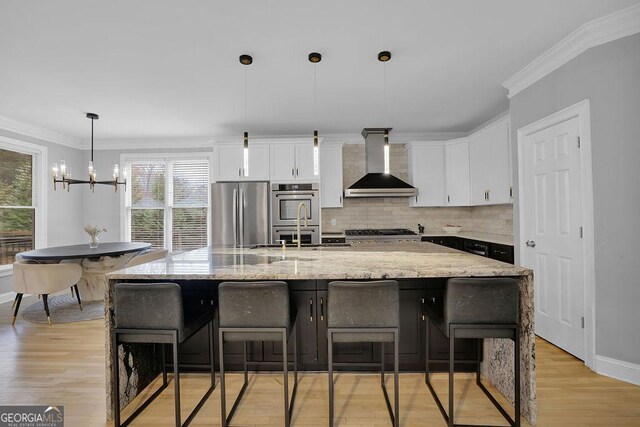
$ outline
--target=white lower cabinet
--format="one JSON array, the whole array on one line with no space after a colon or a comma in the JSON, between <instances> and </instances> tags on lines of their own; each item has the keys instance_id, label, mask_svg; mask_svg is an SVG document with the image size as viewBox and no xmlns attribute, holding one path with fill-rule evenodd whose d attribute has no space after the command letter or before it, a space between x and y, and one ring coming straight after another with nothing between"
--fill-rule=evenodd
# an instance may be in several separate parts
<instances>
[{"instance_id":1,"label":"white lower cabinet","mask_svg":"<svg viewBox=\"0 0 640 427\"><path fill-rule=\"evenodd\" d=\"M445 147L443 143L436 143L428 142L422 143L418 142L408 143L409 163L409 174L412 185L417 188L418 192L417 196L410 198L409 203L411 207L445 206Z\"/></svg>"},{"instance_id":2,"label":"white lower cabinet","mask_svg":"<svg viewBox=\"0 0 640 427\"><path fill-rule=\"evenodd\" d=\"M323 145L320 149L320 167L321 185L320 189L321 205L322 208L339 208L343 206L343 172L342 149L342 145Z\"/></svg>"}]
</instances>

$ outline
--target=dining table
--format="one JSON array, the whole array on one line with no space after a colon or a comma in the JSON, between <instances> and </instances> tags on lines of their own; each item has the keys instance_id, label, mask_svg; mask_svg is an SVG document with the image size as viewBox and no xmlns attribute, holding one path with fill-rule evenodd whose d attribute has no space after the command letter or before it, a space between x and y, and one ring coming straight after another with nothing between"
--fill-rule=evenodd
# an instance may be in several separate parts
<instances>
[{"instance_id":1,"label":"dining table","mask_svg":"<svg viewBox=\"0 0 640 427\"><path fill-rule=\"evenodd\" d=\"M83 300L90 301L103 300L106 287L106 274L126 267L129 262L138 255L151 249L152 244L144 242L104 242L93 248L86 244L81 244L41 248L19 253L17 258L31 262L42 263L76 263L82 266L82 276L78 284L78 289Z\"/></svg>"}]
</instances>

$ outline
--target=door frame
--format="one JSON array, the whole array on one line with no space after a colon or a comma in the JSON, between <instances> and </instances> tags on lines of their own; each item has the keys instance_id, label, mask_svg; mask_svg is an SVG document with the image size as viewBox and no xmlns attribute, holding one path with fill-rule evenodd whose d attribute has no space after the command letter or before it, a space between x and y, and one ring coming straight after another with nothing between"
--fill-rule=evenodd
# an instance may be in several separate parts
<instances>
[{"instance_id":1,"label":"door frame","mask_svg":"<svg viewBox=\"0 0 640 427\"><path fill-rule=\"evenodd\" d=\"M519 224L519 236L525 236L526 213L523 208L524 204L524 146L526 137L534 133L570 119L577 117L579 123L580 145L581 186L583 219L583 243L582 247L583 263L585 323L584 327L585 365L595 371L596 342L595 295L595 261L593 183L591 130L590 113L590 103L589 98L575 104L518 129L517 133L518 165L518 198ZM525 260L525 246L519 243L518 248L520 260Z\"/></svg>"}]
</instances>

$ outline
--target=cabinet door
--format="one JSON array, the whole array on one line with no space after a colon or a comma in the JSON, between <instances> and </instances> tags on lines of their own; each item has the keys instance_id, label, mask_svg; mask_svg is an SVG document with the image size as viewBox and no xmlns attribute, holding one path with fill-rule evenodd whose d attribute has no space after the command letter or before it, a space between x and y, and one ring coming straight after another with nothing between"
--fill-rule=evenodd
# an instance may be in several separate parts
<instances>
[{"instance_id":1,"label":"cabinet door","mask_svg":"<svg viewBox=\"0 0 640 427\"><path fill-rule=\"evenodd\" d=\"M484 205L489 203L488 198L488 191L490 191L490 173L492 161L491 157L492 155L491 135L486 133L471 137L470 142L471 196L471 201L472 205Z\"/></svg>"},{"instance_id":2,"label":"cabinet door","mask_svg":"<svg viewBox=\"0 0 640 427\"><path fill-rule=\"evenodd\" d=\"M314 173L314 151L313 142L301 144L295 144L295 156L296 180L303 181L316 181L320 179L320 176ZM318 168L318 174L321 172Z\"/></svg>"},{"instance_id":3,"label":"cabinet door","mask_svg":"<svg viewBox=\"0 0 640 427\"><path fill-rule=\"evenodd\" d=\"M333 343L333 361L339 363L373 363L373 349L374 345L371 343ZM318 328L318 357L319 363L325 370L328 365L327 319L326 312L328 304L327 297L327 291L317 291L318 310L320 310L317 316L318 320L317 324ZM337 370L360 370L357 366L345 368L334 368Z\"/></svg>"},{"instance_id":4,"label":"cabinet door","mask_svg":"<svg viewBox=\"0 0 640 427\"><path fill-rule=\"evenodd\" d=\"M489 204L499 204L512 203L511 190L511 179L509 135L509 123L507 121L491 132L491 178L489 200Z\"/></svg>"},{"instance_id":5,"label":"cabinet door","mask_svg":"<svg viewBox=\"0 0 640 427\"><path fill-rule=\"evenodd\" d=\"M405 290L400 290L400 328L399 355L400 367L402 370L421 371L424 369L424 362L425 344L424 336L425 332L424 325L425 314L424 309L425 299L426 295L425 290ZM387 370L392 371L393 367L393 343L385 343L385 365ZM379 345L376 345L374 351L374 361L380 362L380 354Z\"/></svg>"},{"instance_id":6,"label":"cabinet door","mask_svg":"<svg viewBox=\"0 0 640 427\"><path fill-rule=\"evenodd\" d=\"M243 154L243 149L241 145L222 145L214 148L214 176L217 181L236 181L242 178Z\"/></svg>"},{"instance_id":7,"label":"cabinet door","mask_svg":"<svg viewBox=\"0 0 640 427\"><path fill-rule=\"evenodd\" d=\"M320 192L322 208L338 208L343 206L343 174L342 151L342 146L322 147L320 151L321 163L320 161L321 173L321 185Z\"/></svg>"},{"instance_id":8,"label":"cabinet door","mask_svg":"<svg viewBox=\"0 0 640 427\"><path fill-rule=\"evenodd\" d=\"M413 184L418 190L418 195L414 198L410 198L410 206L416 207L427 206L445 206L444 187L444 179L445 175L444 166L444 147L442 144L436 145L416 145L410 147L409 152L410 176Z\"/></svg>"},{"instance_id":9,"label":"cabinet door","mask_svg":"<svg viewBox=\"0 0 640 427\"><path fill-rule=\"evenodd\" d=\"M270 166L269 159L270 153L268 144L250 144L249 153L249 172L247 177L243 176L242 179L245 180L255 181L260 180L269 180L270 174Z\"/></svg>"},{"instance_id":10,"label":"cabinet door","mask_svg":"<svg viewBox=\"0 0 640 427\"><path fill-rule=\"evenodd\" d=\"M299 369L316 367L318 354L317 347L317 329L316 324L318 320L316 314L318 310L316 299L316 290L312 291L290 291L290 303L296 307L297 319L296 332ZM282 346L280 342L264 342L264 360L277 362L282 360ZM293 343L291 340L288 346L289 361L293 361ZM271 369L275 369L276 365L275 366Z\"/></svg>"},{"instance_id":11,"label":"cabinet door","mask_svg":"<svg viewBox=\"0 0 640 427\"><path fill-rule=\"evenodd\" d=\"M446 146L446 180L447 206L467 206L471 204L470 195L470 174L469 145L468 141L451 143Z\"/></svg>"},{"instance_id":12,"label":"cabinet door","mask_svg":"<svg viewBox=\"0 0 640 427\"><path fill-rule=\"evenodd\" d=\"M270 175L272 181L291 181L295 180L295 146L292 144L270 144Z\"/></svg>"}]
</instances>

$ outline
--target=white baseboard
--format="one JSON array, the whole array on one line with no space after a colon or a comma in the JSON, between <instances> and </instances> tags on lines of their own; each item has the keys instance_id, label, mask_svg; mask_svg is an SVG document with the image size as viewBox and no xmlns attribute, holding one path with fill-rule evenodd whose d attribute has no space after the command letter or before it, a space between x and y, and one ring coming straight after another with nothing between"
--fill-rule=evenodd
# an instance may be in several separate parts
<instances>
[{"instance_id":1,"label":"white baseboard","mask_svg":"<svg viewBox=\"0 0 640 427\"><path fill-rule=\"evenodd\" d=\"M596 365L595 371L599 374L640 386L640 365L596 355L595 357Z\"/></svg>"},{"instance_id":2,"label":"white baseboard","mask_svg":"<svg viewBox=\"0 0 640 427\"><path fill-rule=\"evenodd\" d=\"M17 295L13 292L8 292L0 294L0 304L6 303L7 302L11 302L15 299L15 295Z\"/></svg>"}]
</instances>

